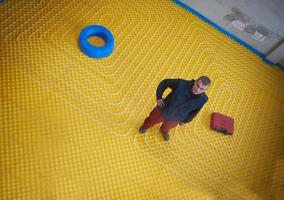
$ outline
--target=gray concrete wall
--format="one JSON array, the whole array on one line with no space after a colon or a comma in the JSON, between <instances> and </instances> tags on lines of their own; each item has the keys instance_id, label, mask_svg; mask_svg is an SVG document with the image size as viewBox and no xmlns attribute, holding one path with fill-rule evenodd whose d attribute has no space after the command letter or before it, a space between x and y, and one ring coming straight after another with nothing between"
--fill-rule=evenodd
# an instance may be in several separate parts
<instances>
[{"instance_id":1,"label":"gray concrete wall","mask_svg":"<svg viewBox=\"0 0 284 200\"><path fill-rule=\"evenodd\" d=\"M284 38L284 0L201 0L203 1L195 0L178 0L187 5L218 25L228 32L245 42L265 55L271 53L271 50L280 45ZM283 53L283 59L284 57L284 52L280 52Z\"/></svg>"},{"instance_id":2,"label":"gray concrete wall","mask_svg":"<svg viewBox=\"0 0 284 200\"><path fill-rule=\"evenodd\" d=\"M284 58L282 58L279 63L280 65L284 66Z\"/></svg>"},{"instance_id":3,"label":"gray concrete wall","mask_svg":"<svg viewBox=\"0 0 284 200\"><path fill-rule=\"evenodd\" d=\"M280 63L283 59L284 61L284 42L282 43L274 49L271 51L272 52L268 54L266 58L274 63Z\"/></svg>"}]
</instances>

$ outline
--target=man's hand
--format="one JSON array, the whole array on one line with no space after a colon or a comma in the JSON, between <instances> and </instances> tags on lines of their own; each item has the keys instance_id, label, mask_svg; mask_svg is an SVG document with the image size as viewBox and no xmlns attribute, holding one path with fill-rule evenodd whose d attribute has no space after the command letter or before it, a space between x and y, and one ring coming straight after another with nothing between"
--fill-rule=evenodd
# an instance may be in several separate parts
<instances>
[{"instance_id":1,"label":"man's hand","mask_svg":"<svg viewBox=\"0 0 284 200\"><path fill-rule=\"evenodd\" d=\"M158 107L163 108L165 105L163 99L157 99L157 103Z\"/></svg>"}]
</instances>

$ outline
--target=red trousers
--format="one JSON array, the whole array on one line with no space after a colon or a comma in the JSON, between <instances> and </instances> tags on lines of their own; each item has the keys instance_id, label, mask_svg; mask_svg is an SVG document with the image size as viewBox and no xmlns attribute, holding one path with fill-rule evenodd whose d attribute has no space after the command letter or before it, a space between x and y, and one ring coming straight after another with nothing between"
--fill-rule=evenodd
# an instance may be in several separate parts
<instances>
[{"instance_id":1,"label":"red trousers","mask_svg":"<svg viewBox=\"0 0 284 200\"><path fill-rule=\"evenodd\" d=\"M160 131L163 133L167 133L173 128L175 127L180 123L178 122L167 121L162 115L158 106L156 106L151 112L147 118L146 118L144 122L143 127L147 129L161 122L163 122L160 128Z\"/></svg>"}]
</instances>

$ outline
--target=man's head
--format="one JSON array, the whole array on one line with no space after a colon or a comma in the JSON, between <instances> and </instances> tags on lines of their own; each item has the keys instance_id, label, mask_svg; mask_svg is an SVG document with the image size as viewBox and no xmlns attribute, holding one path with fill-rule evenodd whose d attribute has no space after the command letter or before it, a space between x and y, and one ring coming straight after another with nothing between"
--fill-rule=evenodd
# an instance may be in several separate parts
<instances>
[{"instance_id":1,"label":"man's head","mask_svg":"<svg viewBox=\"0 0 284 200\"><path fill-rule=\"evenodd\" d=\"M205 91L209 86L211 81L210 80L207 76L202 76L200 77L196 80L195 81L193 86L192 89L193 94L201 94L205 92Z\"/></svg>"}]
</instances>

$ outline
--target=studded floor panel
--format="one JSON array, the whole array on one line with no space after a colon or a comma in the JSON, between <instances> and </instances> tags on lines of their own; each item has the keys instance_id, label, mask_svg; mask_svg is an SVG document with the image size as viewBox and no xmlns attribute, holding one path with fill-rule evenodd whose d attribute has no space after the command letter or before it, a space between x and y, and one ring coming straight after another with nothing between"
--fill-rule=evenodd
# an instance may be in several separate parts
<instances>
[{"instance_id":1,"label":"studded floor panel","mask_svg":"<svg viewBox=\"0 0 284 200\"><path fill-rule=\"evenodd\" d=\"M1 88L0 141L1 155L0 200L43 200L146 199L283 199L284 159L283 155L284 105L284 73L280 69L269 66L254 54L187 11L170 1L162 0L98 0L94 1L58 0L7 0L0 4L0 34ZM208 75L213 81L208 91L209 101L203 109L190 124L178 127L171 132L169 142L164 141L156 125L144 135L138 135L138 128L155 104L155 90L160 81L165 78L179 78L190 79L197 78L202 75ZM106 59L92 59L83 54L78 47L79 32L85 27L93 24L105 25L113 34L115 39L115 51ZM235 131L233 136L225 136L210 129L211 112L219 112L235 118Z\"/></svg>"}]
</instances>

